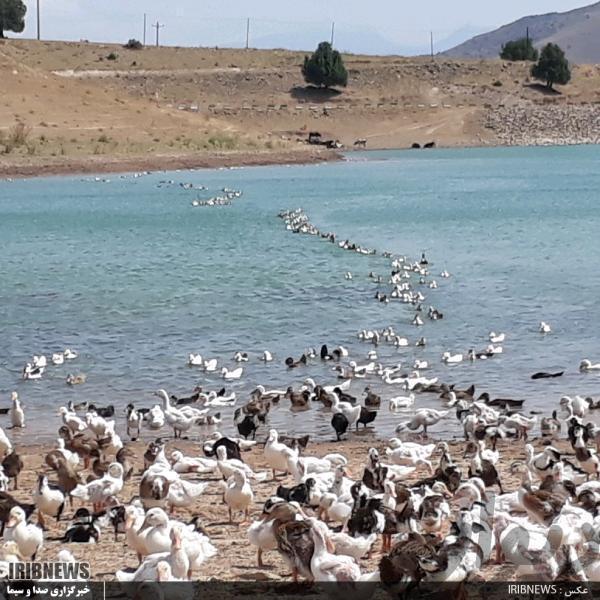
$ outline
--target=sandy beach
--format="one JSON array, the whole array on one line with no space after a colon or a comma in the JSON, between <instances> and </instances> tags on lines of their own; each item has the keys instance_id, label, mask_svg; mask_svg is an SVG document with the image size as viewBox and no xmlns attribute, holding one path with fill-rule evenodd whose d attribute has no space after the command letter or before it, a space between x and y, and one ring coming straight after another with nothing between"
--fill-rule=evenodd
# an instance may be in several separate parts
<instances>
[{"instance_id":1,"label":"sandy beach","mask_svg":"<svg viewBox=\"0 0 600 600\"><path fill-rule=\"evenodd\" d=\"M246 530L248 525L228 525L227 507L223 500L218 478L203 478L210 483L207 491L188 509L178 509L172 516L186 522L194 516L200 516L207 533L219 554L206 562L195 576L198 580L237 581L269 581L290 580L288 569L276 550L264 554L265 569L258 569L256 561L256 549L247 541ZM59 541L74 511L82 504L75 499L73 509L66 507L62 519L58 524L49 518L44 547L38 558L42 560L54 560L60 548L68 548L76 558L90 561L94 579L113 581L116 568L137 567L136 555L126 544L122 533L115 542L112 530L105 528L97 545L77 544L65 544ZM360 479L368 448L375 447L385 456L386 441L375 438L369 430L364 433L352 434L349 441L309 444L305 454L309 456L322 456L331 452L340 452L349 459L349 471L355 479ZM29 501L38 473L47 473L52 482L53 473L44 463L44 457L52 446L16 446L25 463L25 468L19 478L19 488L13 495L20 500ZM501 455L500 467L501 479L507 493L513 491L519 486L519 478L510 475L509 468L512 461L525 459L524 442L502 441L497 444ZM252 484L255 497L250 513L251 519L259 516L265 501L274 494L278 485L295 485L290 475L272 482L270 474L266 482ZM141 441L128 444L137 457L135 474L125 485L119 498L126 502L139 493L140 474L143 469L142 456L147 445ZM509 581L513 568L509 565L497 565L490 562L479 574L487 580ZM189 456L202 455L200 442L168 439L166 456L174 449L179 449ZM243 454L244 461L256 471L266 469L261 443ZM375 570L381 557L381 542L377 541L370 559L360 561L361 571L366 572ZM465 478L468 465L462 455L465 443L457 441L449 444L452 457L461 467ZM420 467L405 483L411 484L428 475L427 470ZM196 481L199 477L185 474L184 479ZM539 441L534 441L536 449L544 448ZM560 442L556 447L566 451L566 446ZM90 474L86 471L80 471L84 480ZM426 442L433 443L436 439L432 436ZM235 521L243 519L240 514Z\"/></svg>"}]
</instances>

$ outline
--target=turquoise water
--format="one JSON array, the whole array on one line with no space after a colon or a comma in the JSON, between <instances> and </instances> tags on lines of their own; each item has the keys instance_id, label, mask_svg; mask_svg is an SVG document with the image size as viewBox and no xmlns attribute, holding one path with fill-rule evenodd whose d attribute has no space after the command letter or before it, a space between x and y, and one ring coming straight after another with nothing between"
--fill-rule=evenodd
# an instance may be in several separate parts
<instances>
[{"instance_id":1,"label":"turquoise water","mask_svg":"<svg viewBox=\"0 0 600 600\"><path fill-rule=\"evenodd\" d=\"M428 359L432 367L426 374L463 386L472 383L493 396L527 398L525 410L550 410L563 394L600 394L600 375L581 375L577 368L582 358L600 361L600 210L600 151L595 147L557 148L438 150L427 152L372 152L352 155L347 162L322 165L158 173L139 178L111 176L109 182L70 177L0 182L0 303L1 307L0 405L7 406L12 389L19 390L28 418L27 434L53 435L59 423L58 407L70 399L124 407L130 401L147 407L155 402L152 392L160 387L185 396L197 382L209 387L221 386L221 378L186 367L188 353L198 352L232 368L235 350L251 353L243 380L228 386L237 391L238 407L257 383L278 387L299 384L306 376L332 383L331 365L318 364L288 372L282 364L287 355L299 356L307 346L345 344L359 364L371 348L356 339L359 329L392 326L412 341L425 334L430 344L424 349L379 346L381 363L411 365L415 357ZM436 276L445 268L453 275L435 290L424 290L426 302L443 311L445 319L417 328L410 324L413 312L402 303L381 304L372 299L377 288L367 277L370 270L387 276L390 262L380 256L361 256L314 237L289 233L277 215L280 210L302 207L319 228L364 245L417 258L425 250ZM316 408L303 413L291 413L285 400L270 416L279 429L331 437L330 414ZM507 333L503 354L493 360L449 367L440 363L441 352L485 348L490 329ZM80 352L77 360L60 367L49 366L42 381L21 381L20 370L31 355L61 350L67 346ZM243 190L243 196L227 207L192 208L191 200L212 195L225 186ZM378 434L388 435L406 414L390 414L385 402L375 424ZM568 370L562 379L535 382L528 379L535 370ZM87 373L87 384L70 388L64 384L67 372ZM433 396L418 396L416 407L441 405ZM554 333L542 337L536 330L541 319L551 324ZM181 189L180 181L206 185L208 192ZM264 365L257 358L267 348L275 355L276 362ZM432 431L455 434L454 421L446 421ZM357 380L350 391L362 396L365 382ZM379 386L386 399L403 391ZM231 410L225 410L224 431L231 431ZM346 270L353 272L353 281L344 280ZM172 179L176 185L158 185Z\"/></svg>"}]
</instances>

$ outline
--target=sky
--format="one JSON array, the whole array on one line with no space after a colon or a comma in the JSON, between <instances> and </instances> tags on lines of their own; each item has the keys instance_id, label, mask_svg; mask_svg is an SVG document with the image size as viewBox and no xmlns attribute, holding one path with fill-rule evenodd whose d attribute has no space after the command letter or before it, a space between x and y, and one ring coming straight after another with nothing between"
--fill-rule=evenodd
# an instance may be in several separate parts
<instances>
[{"instance_id":1,"label":"sky","mask_svg":"<svg viewBox=\"0 0 600 600\"><path fill-rule=\"evenodd\" d=\"M250 47L286 47L296 49L310 49L320 41L331 38L332 22L335 22L334 42L341 50L372 53L398 52L417 53L429 51L430 31L433 31L435 51L440 51L482 32L488 31L527 15L570 10L591 3L574 0L505 0L498 2L475 0L425 0L416 2L403 0L202 0L60 0L40 0L41 9L42 39L105 41L123 43L131 38L143 39L143 13L148 17L147 43L155 43L155 30L149 25L158 21L165 26L160 29L160 43L167 45L224 46L243 47L246 39L246 19L250 17ZM36 0L25 0L28 10L23 37L36 37Z\"/></svg>"}]
</instances>

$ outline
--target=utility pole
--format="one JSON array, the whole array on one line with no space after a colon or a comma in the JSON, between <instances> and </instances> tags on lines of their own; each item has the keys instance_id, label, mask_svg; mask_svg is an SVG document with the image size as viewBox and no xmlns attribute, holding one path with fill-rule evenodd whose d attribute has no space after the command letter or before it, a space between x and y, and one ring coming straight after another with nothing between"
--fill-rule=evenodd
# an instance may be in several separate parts
<instances>
[{"instance_id":1,"label":"utility pole","mask_svg":"<svg viewBox=\"0 0 600 600\"><path fill-rule=\"evenodd\" d=\"M430 31L430 48L431 58L433 61L434 57L434 46L433 35L433 31Z\"/></svg>"},{"instance_id":2,"label":"utility pole","mask_svg":"<svg viewBox=\"0 0 600 600\"><path fill-rule=\"evenodd\" d=\"M40 0L37 0L37 40L40 41Z\"/></svg>"},{"instance_id":3,"label":"utility pole","mask_svg":"<svg viewBox=\"0 0 600 600\"><path fill-rule=\"evenodd\" d=\"M335 26L335 22L332 22L331 37L331 46L335 45L334 44L334 40Z\"/></svg>"},{"instance_id":4,"label":"utility pole","mask_svg":"<svg viewBox=\"0 0 600 600\"><path fill-rule=\"evenodd\" d=\"M144 13L143 24L143 44L145 47L146 43L146 39L147 25L147 15L148 14Z\"/></svg>"},{"instance_id":5,"label":"utility pole","mask_svg":"<svg viewBox=\"0 0 600 600\"><path fill-rule=\"evenodd\" d=\"M527 27L526 30L526 34L527 46L529 46L529 27Z\"/></svg>"},{"instance_id":6,"label":"utility pole","mask_svg":"<svg viewBox=\"0 0 600 600\"><path fill-rule=\"evenodd\" d=\"M160 29L164 27L164 24L160 24L158 20L153 26L155 29L156 27L156 47L160 46L159 45L159 33Z\"/></svg>"},{"instance_id":7,"label":"utility pole","mask_svg":"<svg viewBox=\"0 0 600 600\"><path fill-rule=\"evenodd\" d=\"M249 49L249 45L250 25L250 18L247 18L246 29L246 43L245 47L247 51Z\"/></svg>"}]
</instances>

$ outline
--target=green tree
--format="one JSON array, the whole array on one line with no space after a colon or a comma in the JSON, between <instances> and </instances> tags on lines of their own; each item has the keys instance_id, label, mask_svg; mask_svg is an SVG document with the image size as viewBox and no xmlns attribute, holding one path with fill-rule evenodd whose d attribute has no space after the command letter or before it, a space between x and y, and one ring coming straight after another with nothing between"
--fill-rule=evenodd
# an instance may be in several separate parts
<instances>
[{"instance_id":1,"label":"green tree","mask_svg":"<svg viewBox=\"0 0 600 600\"><path fill-rule=\"evenodd\" d=\"M571 73L568 62L562 49L556 44L549 43L542 49L539 60L531 69L531 75L537 79L544 80L548 89L552 89L554 84L565 85L571 80Z\"/></svg>"},{"instance_id":2,"label":"green tree","mask_svg":"<svg viewBox=\"0 0 600 600\"><path fill-rule=\"evenodd\" d=\"M511 61L538 61L538 51L533 45L531 39L527 38L510 41L503 45L500 54L500 59Z\"/></svg>"},{"instance_id":3,"label":"green tree","mask_svg":"<svg viewBox=\"0 0 600 600\"><path fill-rule=\"evenodd\" d=\"M321 42L316 50L311 57L305 56L302 73L306 82L312 84L322 87L328 88L336 86L347 86L348 74L343 62L342 56L338 51L333 49L330 43L326 42Z\"/></svg>"},{"instance_id":4,"label":"green tree","mask_svg":"<svg viewBox=\"0 0 600 600\"><path fill-rule=\"evenodd\" d=\"M24 30L25 22L24 20L27 8L26 7L22 0L0 0L0 38L4 38L4 31L11 31L20 33Z\"/></svg>"}]
</instances>

